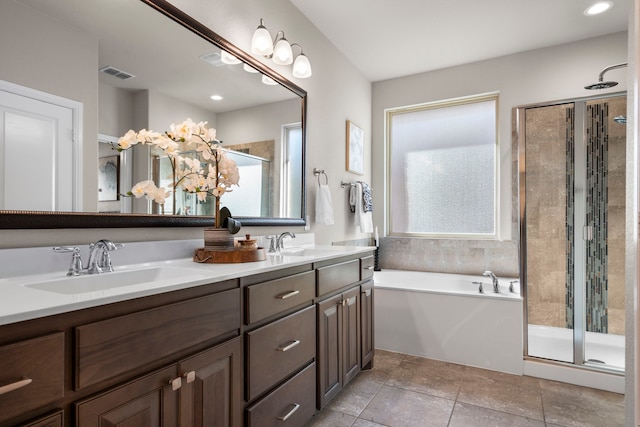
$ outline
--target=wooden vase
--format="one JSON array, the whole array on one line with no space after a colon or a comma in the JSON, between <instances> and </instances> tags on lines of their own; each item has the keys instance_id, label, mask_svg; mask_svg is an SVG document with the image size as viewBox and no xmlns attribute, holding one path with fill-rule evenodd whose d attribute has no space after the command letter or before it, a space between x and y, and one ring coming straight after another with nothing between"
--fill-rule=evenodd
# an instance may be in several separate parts
<instances>
[{"instance_id":1,"label":"wooden vase","mask_svg":"<svg viewBox=\"0 0 640 427\"><path fill-rule=\"evenodd\" d=\"M234 238L232 234L225 228L204 228L204 249L208 251L213 251L234 250Z\"/></svg>"}]
</instances>

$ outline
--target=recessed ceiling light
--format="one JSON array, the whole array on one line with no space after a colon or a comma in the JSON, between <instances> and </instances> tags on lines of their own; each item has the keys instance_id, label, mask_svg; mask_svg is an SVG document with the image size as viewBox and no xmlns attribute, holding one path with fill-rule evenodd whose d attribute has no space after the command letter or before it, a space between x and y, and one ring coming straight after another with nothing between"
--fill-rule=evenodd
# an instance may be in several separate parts
<instances>
[{"instance_id":1,"label":"recessed ceiling light","mask_svg":"<svg viewBox=\"0 0 640 427\"><path fill-rule=\"evenodd\" d=\"M609 1L600 1L596 3L595 3L587 8L584 12L585 15L590 16L599 14L604 12L608 10L613 6L613 2Z\"/></svg>"},{"instance_id":2,"label":"recessed ceiling light","mask_svg":"<svg viewBox=\"0 0 640 427\"><path fill-rule=\"evenodd\" d=\"M220 95L213 95L209 97L211 98L211 99L215 101L219 101L225 99Z\"/></svg>"}]
</instances>

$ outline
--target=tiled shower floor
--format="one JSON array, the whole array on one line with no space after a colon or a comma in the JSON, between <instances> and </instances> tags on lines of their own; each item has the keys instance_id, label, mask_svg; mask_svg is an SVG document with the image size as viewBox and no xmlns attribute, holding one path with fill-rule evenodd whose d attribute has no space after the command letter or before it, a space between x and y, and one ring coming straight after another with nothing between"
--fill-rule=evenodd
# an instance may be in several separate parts
<instances>
[{"instance_id":1,"label":"tiled shower floor","mask_svg":"<svg viewBox=\"0 0 640 427\"><path fill-rule=\"evenodd\" d=\"M560 426L599 427L624 426L624 395L530 377L507 374L395 353L376 350L374 369L364 371L309 423L307 427L329 426L334 427L375 427L380 426L399 427L426 426L445 427L556 427Z\"/></svg>"}]
</instances>

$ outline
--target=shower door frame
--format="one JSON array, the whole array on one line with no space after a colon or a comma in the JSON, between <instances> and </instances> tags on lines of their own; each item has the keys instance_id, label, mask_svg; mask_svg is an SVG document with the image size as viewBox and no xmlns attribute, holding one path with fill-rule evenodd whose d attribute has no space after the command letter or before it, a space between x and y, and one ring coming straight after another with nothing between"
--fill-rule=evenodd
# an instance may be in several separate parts
<instances>
[{"instance_id":1,"label":"shower door frame","mask_svg":"<svg viewBox=\"0 0 640 427\"><path fill-rule=\"evenodd\" d=\"M525 360L532 360L564 365L609 373L620 373L618 369L588 363L585 359L585 326L586 322L584 286L575 286L575 283L585 283L586 260L585 239L576 232L574 251L576 255L574 267L574 301L580 301L582 304L573 304L574 315L573 338L573 362L568 362L538 357L529 355L528 346L529 342L528 325L528 295L526 275L527 267L526 203L526 177L525 110L533 108L548 107L566 104L574 104L574 132L575 162L574 177L580 175L582 188L574 187L574 230L585 230L586 198L583 194L585 190L586 180L586 133L585 114L586 104L590 101L628 96L626 90L594 96L574 98L530 104L514 107L513 112L516 143L518 150L517 158L518 180L518 202L519 214L518 219L519 239L519 253L520 289L523 300L523 356Z\"/></svg>"}]
</instances>

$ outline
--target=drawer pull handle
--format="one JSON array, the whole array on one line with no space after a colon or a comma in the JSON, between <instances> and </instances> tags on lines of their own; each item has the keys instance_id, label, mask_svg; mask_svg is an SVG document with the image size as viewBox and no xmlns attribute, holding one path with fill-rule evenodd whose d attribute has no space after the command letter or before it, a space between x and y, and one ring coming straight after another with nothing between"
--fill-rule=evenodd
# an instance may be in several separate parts
<instances>
[{"instance_id":1,"label":"drawer pull handle","mask_svg":"<svg viewBox=\"0 0 640 427\"><path fill-rule=\"evenodd\" d=\"M192 371L185 373L184 376L186 379L186 381L188 384L194 382L196 377L196 375L195 371Z\"/></svg>"},{"instance_id":2,"label":"drawer pull handle","mask_svg":"<svg viewBox=\"0 0 640 427\"><path fill-rule=\"evenodd\" d=\"M182 384L182 381L180 377L178 377L174 379L169 381L170 386L171 384L172 391L176 391L181 388Z\"/></svg>"},{"instance_id":3,"label":"drawer pull handle","mask_svg":"<svg viewBox=\"0 0 640 427\"><path fill-rule=\"evenodd\" d=\"M278 347L277 350L278 351L285 352L295 347L300 344L301 341L299 340L294 340L287 344L288 345Z\"/></svg>"},{"instance_id":4,"label":"drawer pull handle","mask_svg":"<svg viewBox=\"0 0 640 427\"><path fill-rule=\"evenodd\" d=\"M278 417L278 420L282 421L286 421L289 418L300 408L300 404L294 403L293 404L293 408L284 416Z\"/></svg>"},{"instance_id":5,"label":"drawer pull handle","mask_svg":"<svg viewBox=\"0 0 640 427\"><path fill-rule=\"evenodd\" d=\"M363 269L367 270L373 270L374 268L374 266L368 266Z\"/></svg>"},{"instance_id":6,"label":"drawer pull handle","mask_svg":"<svg viewBox=\"0 0 640 427\"><path fill-rule=\"evenodd\" d=\"M369 297L371 293L371 289L366 289L368 290L362 291L362 295L363 294L368 297L368 295Z\"/></svg>"},{"instance_id":7,"label":"drawer pull handle","mask_svg":"<svg viewBox=\"0 0 640 427\"><path fill-rule=\"evenodd\" d=\"M293 290L295 291L290 291L280 295L276 296L277 299L284 300L291 297L296 295L300 293L300 291L298 290Z\"/></svg>"},{"instance_id":8,"label":"drawer pull handle","mask_svg":"<svg viewBox=\"0 0 640 427\"><path fill-rule=\"evenodd\" d=\"M21 380L17 381L13 383L2 386L0 386L0 395L2 395L21 388L26 386L32 383L32 379L28 378L24 378Z\"/></svg>"}]
</instances>

